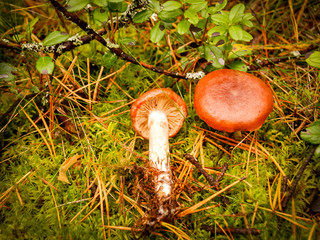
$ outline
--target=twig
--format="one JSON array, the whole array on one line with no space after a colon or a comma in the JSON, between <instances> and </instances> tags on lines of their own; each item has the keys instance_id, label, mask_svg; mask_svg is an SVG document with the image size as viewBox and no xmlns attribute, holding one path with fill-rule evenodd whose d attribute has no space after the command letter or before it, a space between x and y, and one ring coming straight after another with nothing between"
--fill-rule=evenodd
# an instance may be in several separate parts
<instances>
[{"instance_id":1,"label":"twig","mask_svg":"<svg viewBox=\"0 0 320 240\"><path fill-rule=\"evenodd\" d=\"M218 187L219 182L224 175L228 167L228 166L227 162L223 167L221 174L215 179L203 169L199 162L190 154L185 154L185 158L191 162L200 172L206 179L212 187L213 186L214 186L218 188L219 186Z\"/></svg>"},{"instance_id":2,"label":"twig","mask_svg":"<svg viewBox=\"0 0 320 240\"><path fill-rule=\"evenodd\" d=\"M222 178L226 172L227 168L228 168L228 164L226 163L225 163L222 169L221 174L217 177L216 182L219 182L221 180L219 179L223 179Z\"/></svg>"},{"instance_id":3,"label":"twig","mask_svg":"<svg viewBox=\"0 0 320 240\"><path fill-rule=\"evenodd\" d=\"M293 56L277 57L273 57L266 59L260 59L250 63L247 66L250 71L261 69L263 67L272 67L276 66L277 63L285 62L289 60L304 60L303 57L304 56L298 55L297 56L291 55ZM308 52L318 49L318 45L315 43L311 43L309 46L301 51L299 52Z\"/></svg>"},{"instance_id":4,"label":"twig","mask_svg":"<svg viewBox=\"0 0 320 240\"><path fill-rule=\"evenodd\" d=\"M208 231L209 231L214 234L225 234L225 232L229 232L232 234L250 235L258 235L260 234L260 230L259 229L251 228L226 228L222 229L218 226L203 225L202 224L201 229Z\"/></svg>"},{"instance_id":5,"label":"twig","mask_svg":"<svg viewBox=\"0 0 320 240\"><path fill-rule=\"evenodd\" d=\"M205 171L197 160L190 154L185 154L185 158L191 162L200 172L206 179L208 181L211 186L215 186L217 182L216 181L212 176Z\"/></svg>"},{"instance_id":6,"label":"twig","mask_svg":"<svg viewBox=\"0 0 320 240\"><path fill-rule=\"evenodd\" d=\"M294 193L298 183L301 178L304 171L308 163L311 159L314 154L315 150L316 150L317 146L313 146L313 147L311 150L311 151L307 157L299 170L295 179L292 184L292 187L291 187L289 192L285 197L282 203L282 211L285 211L288 202L292 197Z\"/></svg>"},{"instance_id":7,"label":"twig","mask_svg":"<svg viewBox=\"0 0 320 240\"><path fill-rule=\"evenodd\" d=\"M98 41L123 60L140 65L145 68L161 74L180 79L187 79L187 75L168 71L148 64L143 62L140 62L132 56L126 53L114 43L105 40L102 36L108 32L106 28L96 31L89 27L87 23L79 18L76 14L68 12L60 3L55 0L50 0L54 7L64 15L68 19L69 19L76 24L88 34L84 36L75 36L70 40L48 47L44 47L37 44L27 44L25 48L23 43L21 46L15 43L0 41L0 47L16 49L25 49L38 52L43 48L48 52L55 52L54 58L59 57L62 53L70 51L79 46L89 43L94 39ZM148 0L136 0L129 6L127 11L118 18L118 26L121 27L129 23L137 11L144 9L149 2ZM289 57L277 58L271 58L267 60L260 60L248 64L248 70L257 70L261 68L291 59L298 58L299 60L299 56L287 56ZM310 51L310 50L318 48L313 42L306 50Z\"/></svg>"},{"instance_id":8,"label":"twig","mask_svg":"<svg viewBox=\"0 0 320 240\"><path fill-rule=\"evenodd\" d=\"M39 180L40 178L42 182L55 190L60 193L62 192L48 181L46 179L42 178L39 176Z\"/></svg>"},{"instance_id":9,"label":"twig","mask_svg":"<svg viewBox=\"0 0 320 240\"><path fill-rule=\"evenodd\" d=\"M98 41L123 60L128 61L135 64L140 65L147 69L149 69L155 72L159 73L176 78L186 79L186 75L181 75L178 73L168 71L148 64L143 62L140 62L132 56L126 53L117 45L108 41L105 39L89 26L86 22L79 18L76 14L68 12L60 3L55 0L50 0L50 1L54 7L62 13L65 17L69 19L76 24L84 31L89 35L89 38L94 39Z\"/></svg>"},{"instance_id":10,"label":"twig","mask_svg":"<svg viewBox=\"0 0 320 240\"><path fill-rule=\"evenodd\" d=\"M287 183L288 179L287 176L283 176L282 187L282 196L280 197L283 197L287 189Z\"/></svg>"},{"instance_id":11,"label":"twig","mask_svg":"<svg viewBox=\"0 0 320 240\"><path fill-rule=\"evenodd\" d=\"M132 20L135 14L139 11L145 9L150 2L150 0L134 0L128 7L126 11L123 14L122 13L118 19L117 17L118 27L122 27L128 24L128 22L132 22Z\"/></svg>"},{"instance_id":12,"label":"twig","mask_svg":"<svg viewBox=\"0 0 320 240\"><path fill-rule=\"evenodd\" d=\"M4 39L0 39L0 47L7 49L21 50L21 48L20 44L15 43L11 42L8 40Z\"/></svg>"},{"instance_id":13,"label":"twig","mask_svg":"<svg viewBox=\"0 0 320 240\"><path fill-rule=\"evenodd\" d=\"M247 66L250 71L261 69L263 67L269 67L274 66L278 63L287 61L291 59L296 59L300 57L301 56L288 56L279 58L274 57L267 59L260 59L255 61L249 65Z\"/></svg>"}]
</instances>

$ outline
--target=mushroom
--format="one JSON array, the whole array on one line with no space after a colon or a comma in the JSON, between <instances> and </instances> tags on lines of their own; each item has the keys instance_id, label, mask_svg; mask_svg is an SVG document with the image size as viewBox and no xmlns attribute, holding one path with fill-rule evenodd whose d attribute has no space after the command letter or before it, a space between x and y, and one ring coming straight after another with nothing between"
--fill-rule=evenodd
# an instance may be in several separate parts
<instances>
[{"instance_id":1,"label":"mushroom","mask_svg":"<svg viewBox=\"0 0 320 240\"><path fill-rule=\"evenodd\" d=\"M187 107L185 102L175 93L171 90L166 88L160 88L151 90L141 95L132 106L131 111L131 119L134 130L145 139L149 139L149 162L152 168L156 170L154 178L156 196L159 203L159 217L165 217L170 213L168 208L164 206L165 201L170 200L172 191L172 174L170 169L169 156L169 137L175 136L183 125L184 120L187 115Z\"/></svg>"},{"instance_id":2,"label":"mushroom","mask_svg":"<svg viewBox=\"0 0 320 240\"><path fill-rule=\"evenodd\" d=\"M264 122L267 117L273 110L273 95L271 89L260 79L248 73L229 69L223 69L214 71L208 74L199 81L195 89L194 104L195 109L200 118L206 122L211 127L215 129L228 132L243 131L250 131L258 129Z\"/></svg>"}]
</instances>

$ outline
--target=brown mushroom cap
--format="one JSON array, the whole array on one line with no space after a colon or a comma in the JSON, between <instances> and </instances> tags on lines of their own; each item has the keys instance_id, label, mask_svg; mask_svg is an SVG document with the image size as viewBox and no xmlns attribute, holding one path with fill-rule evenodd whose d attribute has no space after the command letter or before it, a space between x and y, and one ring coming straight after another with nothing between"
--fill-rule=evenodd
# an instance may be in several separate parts
<instances>
[{"instance_id":1,"label":"brown mushroom cap","mask_svg":"<svg viewBox=\"0 0 320 240\"><path fill-rule=\"evenodd\" d=\"M239 131L250 131L259 128L273 109L273 97L271 89L260 79L248 73L229 69L223 69L214 71L208 74L199 81L195 89L194 104L195 109L200 118L206 122L211 127L218 130L230 132Z\"/></svg>"},{"instance_id":2,"label":"brown mushroom cap","mask_svg":"<svg viewBox=\"0 0 320 240\"><path fill-rule=\"evenodd\" d=\"M133 126L134 130L140 135L146 139L149 139L149 134L148 119L149 113L153 110L158 110L163 111L166 115L168 120L169 126L169 137L175 136L183 125L184 119L187 115L187 108L186 104L181 97L171 90L166 88L157 88L149 91L143 94L136 100L132 106L131 111L131 119Z\"/></svg>"}]
</instances>

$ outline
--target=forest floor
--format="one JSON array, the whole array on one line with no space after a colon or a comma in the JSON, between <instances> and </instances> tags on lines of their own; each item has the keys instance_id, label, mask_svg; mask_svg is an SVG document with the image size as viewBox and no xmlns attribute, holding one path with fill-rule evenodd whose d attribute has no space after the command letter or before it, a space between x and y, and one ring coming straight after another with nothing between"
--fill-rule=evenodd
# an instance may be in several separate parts
<instances>
[{"instance_id":1,"label":"forest floor","mask_svg":"<svg viewBox=\"0 0 320 240\"><path fill-rule=\"evenodd\" d=\"M252 54L237 57L237 63L246 68L248 72L262 79L272 90L274 102L273 110L259 130L228 133L213 129L200 119L193 106L195 88L198 80L185 77L186 73L209 72L217 68L198 45L212 43L206 29L215 25L208 20L203 26L196 26L194 31L183 33L177 27L183 16L177 16L173 23L167 24L163 39L156 39L159 35L153 35L156 23L153 19L122 26L120 21L112 24L112 28L103 28L91 19L100 19L99 12L95 15L94 8L98 8L102 0L91 1L91 7L76 12L73 17L69 17L52 4L65 1L21 0L17 1L0 1L0 60L0 239L132 239L136 238L161 239L319 239L320 166L319 147L301 138L301 134L320 118L320 73L316 63L306 61L314 51L319 51L320 35L320 7L317 0L284 1L278 0L229 0L223 11L229 14L233 6L243 2L246 13L252 13L253 26L243 28L254 37L249 41L238 41L233 47ZM172 89L186 102L188 114L178 134L170 140L170 165L173 176L174 213L167 220L157 221L153 210L158 208L154 190L154 173L148 164L148 142L133 130L130 115L131 106L142 93L158 87ZM67 32L71 36L83 36L79 45L55 38L47 39L48 35L55 31ZM86 38L77 19L81 19L105 38ZM63 52L36 47L42 42L46 45L56 41L65 45ZM191 5L187 0L165 5L166 1L159 1L166 8L183 5L182 10L186 12ZM90 1L82 0L75 5L70 0L71 7L76 7L83 2L87 5ZM110 17L113 4L122 1L109 0ZM209 6L217 6L217 1L206 1ZM214 184L209 184L207 174L215 179ZM108 42L103 46L106 36L118 45ZM124 54L113 47L119 45ZM32 46L26 47L25 43L36 43ZM198 14L201 22L204 15ZM138 1L121 2L125 4Z\"/></svg>"}]
</instances>

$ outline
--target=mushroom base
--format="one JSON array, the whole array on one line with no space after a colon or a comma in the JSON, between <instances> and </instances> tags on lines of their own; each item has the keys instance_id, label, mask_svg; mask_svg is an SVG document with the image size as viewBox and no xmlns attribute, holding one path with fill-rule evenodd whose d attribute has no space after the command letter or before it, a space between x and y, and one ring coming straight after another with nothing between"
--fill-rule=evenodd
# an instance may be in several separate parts
<instances>
[{"instance_id":1,"label":"mushroom base","mask_svg":"<svg viewBox=\"0 0 320 240\"><path fill-rule=\"evenodd\" d=\"M170 223L174 220L175 214L178 208L178 204L175 198L173 196L166 199L162 199L154 198L154 202L151 204L153 205L149 212L142 219L142 223L144 227L145 232L152 232L156 229L160 228L161 226L161 222L166 222Z\"/></svg>"}]
</instances>

